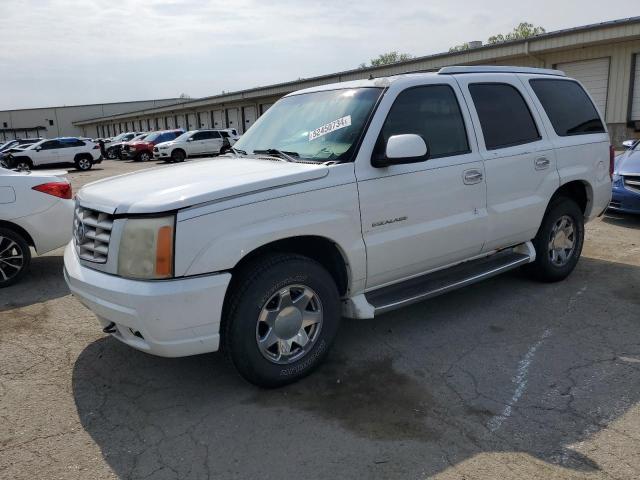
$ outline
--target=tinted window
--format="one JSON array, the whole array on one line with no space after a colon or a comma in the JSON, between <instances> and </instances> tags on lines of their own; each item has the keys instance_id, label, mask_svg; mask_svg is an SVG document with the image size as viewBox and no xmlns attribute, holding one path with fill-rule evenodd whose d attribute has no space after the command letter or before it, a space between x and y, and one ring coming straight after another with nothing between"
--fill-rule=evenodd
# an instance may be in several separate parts
<instances>
[{"instance_id":1,"label":"tinted window","mask_svg":"<svg viewBox=\"0 0 640 480\"><path fill-rule=\"evenodd\" d=\"M209 132L196 132L192 137L194 141L201 140L205 140L209 138L210 138Z\"/></svg>"},{"instance_id":2,"label":"tinted window","mask_svg":"<svg viewBox=\"0 0 640 480\"><path fill-rule=\"evenodd\" d=\"M227 138L230 136L229 132L225 131L220 131L222 132L219 132L222 137Z\"/></svg>"},{"instance_id":3,"label":"tinted window","mask_svg":"<svg viewBox=\"0 0 640 480\"><path fill-rule=\"evenodd\" d=\"M456 96L452 88L446 85L429 86L410 88L400 93L391 108L381 132L377 146L378 153L383 153L390 136L402 134L416 134L422 137L427 145L429 157L437 157L467 153L469 149L465 127L463 119Z\"/></svg>"},{"instance_id":4,"label":"tinted window","mask_svg":"<svg viewBox=\"0 0 640 480\"><path fill-rule=\"evenodd\" d=\"M572 81L547 79L530 80L530 84L548 116L557 135L566 136L606 132L597 110L582 87L577 83Z\"/></svg>"},{"instance_id":5,"label":"tinted window","mask_svg":"<svg viewBox=\"0 0 640 480\"><path fill-rule=\"evenodd\" d=\"M208 133L210 133L210 138L216 139L221 138L220 132L214 131Z\"/></svg>"},{"instance_id":6,"label":"tinted window","mask_svg":"<svg viewBox=\"0 0 640 480\"><path fill-rule=\"evenodd\" d=\"M487 83L485 84L470 84L469 88L481 125L487 150L491 150L528 143L541 139L531 113L525 101L519 91L514 87L507 84Z\"/></svg>"},{"instance_id":7,"label":"tinted window","mask_svg":"<svg viewBox=\"0 0 640 480\"><path fill-rule=\"evenodd\" d=\"M60 143L56 140L52 140L52 141L43 142L40 146L41 150L46 150L59 148L61 147Z\"/></svg>"}]
</instances>

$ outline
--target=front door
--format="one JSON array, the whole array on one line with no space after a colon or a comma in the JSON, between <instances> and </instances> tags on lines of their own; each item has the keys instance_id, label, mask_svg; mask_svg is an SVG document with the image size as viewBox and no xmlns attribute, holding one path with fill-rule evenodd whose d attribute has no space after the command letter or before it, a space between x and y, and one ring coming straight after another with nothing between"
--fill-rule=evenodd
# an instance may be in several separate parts
<instances>
[{"instance_id":1,"label":"front door","mask_svg":"<svg viewBox=\"0 0 640 480\"><path fill-rule=\"evenodd\" d=\"M43 165L59 163L60 161L59 157L59 153L61 146L60 142L57 140L51 140L44 142L40 145L39 150L35 150L33 161L34 159L34 165Z\"/></svg>"},{"instance_id":2,"label":"front door","mask_svg":"<svg viewBox=\"0 0 640 480\"><path fill-rule=\"evenodd\" d=\"M367 289L375 288L473 257L480 253L485 239L487 223L486 206L486 188L483 162L478 150L473 128L458 87L452 78L438 79L438 84L417 85L399 92L388 91L378 110L378 115L389 109L378 135L373 155L384 155L386 142L391 135L416 134L423 138L428 148L427 155L415 163L376 168L359 156L356 168L361 211L362 229L367 252Z\"/></svg>"}]
</instances>

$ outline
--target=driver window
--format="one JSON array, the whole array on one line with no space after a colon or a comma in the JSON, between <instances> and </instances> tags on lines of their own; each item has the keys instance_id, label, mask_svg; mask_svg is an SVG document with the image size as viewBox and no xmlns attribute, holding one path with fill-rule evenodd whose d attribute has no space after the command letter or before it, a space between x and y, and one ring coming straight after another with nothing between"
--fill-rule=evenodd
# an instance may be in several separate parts
<instances>
[{"instance_id":1,"label":"driver window","mask_svg":"<svg viewBox=\"0 0 640 480\"><path fill-rule=\"evenodd\" d=\"M456 96L452 88L447 85L431 85L410 88L400 93L392 106L383 126L376 145L376 153L384 155L388 138L394 135L407 134L416 134L422 137L428 147L427 158L434 158L464 154L470 152L465 125Z\"/></svg>"}]
</instances>

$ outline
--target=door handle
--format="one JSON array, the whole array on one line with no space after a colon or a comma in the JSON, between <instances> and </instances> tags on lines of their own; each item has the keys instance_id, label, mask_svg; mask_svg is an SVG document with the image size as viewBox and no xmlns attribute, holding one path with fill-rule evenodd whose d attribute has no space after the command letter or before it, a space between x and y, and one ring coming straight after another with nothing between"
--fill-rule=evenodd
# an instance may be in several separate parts
<instances>
[{"instance_id":1,"label":"door handle","mask_svg":"<svg viewBox=\"0 0 640 480\"><path fill-rule=\"evenodd\" d=\"M477 184L481 182L483 178L483 174L480 170L474 169L464 171L464 184L469 185Z\"/></svg>"},{"instance_id":2,"label":"door handle","mask_svg":"<svg viewBox=\"0 0 640 480\"><path fill-rule=\"evenodd\" d=\"M536 170L540 170L548 168L550 164L550 160L548 158L544 157L540 157L535 159L534 163L535 167Z\"/></svg>"}]
</instances>

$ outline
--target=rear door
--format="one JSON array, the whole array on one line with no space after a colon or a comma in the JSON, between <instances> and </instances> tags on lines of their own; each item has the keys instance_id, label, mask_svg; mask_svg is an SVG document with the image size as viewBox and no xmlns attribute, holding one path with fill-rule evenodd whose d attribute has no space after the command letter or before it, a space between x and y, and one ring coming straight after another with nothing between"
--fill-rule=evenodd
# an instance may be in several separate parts
<instances>
[{"instance_id":1,"label":"rear door","mask_svg":"<svg viewBox=\"0 0 640 480\"><path fill-rule=\"evenodd\" d=\"M372 289L479 255L486 236L486 191L483 162L479 153L469 114L454 79L444 75L436 84L425 84L416 79L416 85L400 91L390 88L378 108L378 112L367 133L364 145L376 144L373 154L363 150L356 163L363 235L367 251L367 288ZM370 163L372 155L384 155L386 142L391 135L416 134L422 137L428 147L427 155L415 163L377 168Z\"/></svg>"},{"instance_id":2,"label":"rear door","mask_svg":"<svg viewBox=\"0 0 640 480\"><path fill-rule=\"evenodd\" d=\"M203 154L214 154L219 153L222 146L222 137L218 131L207 131L206 133L207 135L203 142Z\"/></svg>"},{"instance_id":3,"label":"rear door","mask_svg":"<svg viewBox=\"0 0 640 480\"><path fill-rule=\"evenodd\" d=\"M456 75L457 80L469 105L474 124L480 127L478 134L479 151L484 160L487 187L488 235L483 251L489 251L530 240L535 236L550 198L559 186L559 177L556 167L556 156L538 112L519 78L513 74L492 74L479 75Z\"/></svg>"}]
</instances>

